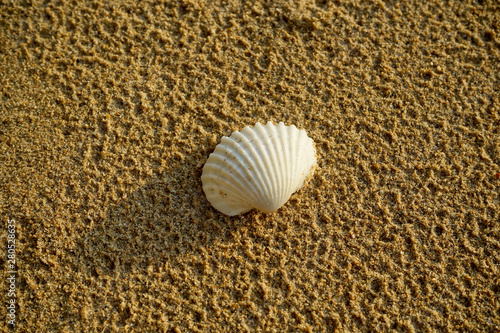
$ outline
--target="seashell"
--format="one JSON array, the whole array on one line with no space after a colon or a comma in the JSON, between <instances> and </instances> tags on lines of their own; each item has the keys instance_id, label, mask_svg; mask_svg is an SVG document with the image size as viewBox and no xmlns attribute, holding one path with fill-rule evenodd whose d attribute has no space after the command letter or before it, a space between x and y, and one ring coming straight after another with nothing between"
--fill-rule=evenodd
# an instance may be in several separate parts
<instances>
[{"instance_id":1,"label":"seashell","mask_svg":"<svg viewBox=\"0 0 500 333\"><path fill-rule=\"evenodd\" d=\"M232 216L249 211L254 208L267 213L274 212L286 203L292 194L302 187L305 182L312 176L316 162L314 143L304 130L299 130L294 126L285 126L281 121L277 126L269 122L264 126L258 123L253 127L248 126L239 131L233 132L230 137L223 137L220 143L209 157L203 168L202 179L203 189L207 198L214 208L225 214Z\"/></svg>"}]
</instances>

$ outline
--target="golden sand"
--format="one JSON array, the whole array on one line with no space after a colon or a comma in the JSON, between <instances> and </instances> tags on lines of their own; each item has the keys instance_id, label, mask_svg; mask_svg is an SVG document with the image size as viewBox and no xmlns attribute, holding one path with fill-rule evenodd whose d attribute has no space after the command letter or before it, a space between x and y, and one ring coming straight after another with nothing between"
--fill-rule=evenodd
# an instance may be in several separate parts
<instances>
[{"instance_id":1,"label":"golden sand","mask_svg":"<svg viewBox=\"0 0 500 333\"><path fill-rule=\"evenodd\" d=\"M5 1L0 4L0 214L5 227L1 233L2 268L7 266L7 220L16 220L16 327L19 332L463 332L498 332L500 328L500 43L499 8L496 1L295 1L119 1L57 1ZM225 217L210 206L203 193L200 178L203 164L223 136L247 126L268 121L297 125L315 139L319 162L314 178L281 209L270 215L253 211L236 217ZM0 312L0 331L8 330L6 293Z\"/></svg>"}]
</instances>

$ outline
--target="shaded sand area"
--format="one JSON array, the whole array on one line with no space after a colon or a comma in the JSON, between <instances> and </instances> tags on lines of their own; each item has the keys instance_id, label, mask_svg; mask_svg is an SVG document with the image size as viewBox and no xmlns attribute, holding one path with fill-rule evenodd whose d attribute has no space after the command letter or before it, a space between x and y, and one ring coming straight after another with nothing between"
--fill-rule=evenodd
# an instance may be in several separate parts
<instances>
[{"instance_id":1,"label":"shaded sand area","mask_svg":"<svg viewBox=\"0 0 500 333\"><path fill-rule=\"evenodd\" d=\"M62 1L2 1L0 5L0 214L2 220L0 265L7 267L7 220L16 220L16 320L18 332L496 332L500 331L500 72L500 9L497 1L323 1L140 1ZM204 196L200 179L202 166L222 136L249 125L270 120L305 129L315 141L319 164L313 179L280 210L268 215L253 211L236 217L224 216L212 208ZM3 283L0 331L7 330L7 283Z\"/></svg>"}]
</instances>

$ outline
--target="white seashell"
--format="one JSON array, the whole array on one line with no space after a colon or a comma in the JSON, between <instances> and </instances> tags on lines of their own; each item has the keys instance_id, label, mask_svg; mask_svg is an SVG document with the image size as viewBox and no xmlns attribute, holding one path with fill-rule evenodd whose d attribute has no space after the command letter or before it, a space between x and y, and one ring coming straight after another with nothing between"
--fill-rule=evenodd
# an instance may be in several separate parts
<instances>
[{"instance_id":1,"label":"white seashell","mask_svg":"<svg viewBox=\"0 0 500 333\"><path fill-rule=\"evenodd\" d=\"M209 157L203 169L202 177L203 189L208 200L216 209L223 213L231 216L246 212L254 208L267 213L274 212L286 203L292 194L303 186L306 180L312 175L316 162L315 150L313 140L309 138L304 130L299 130L294 126L285 126L281 121L277 126L269 122L264 126L258 123L253 127L248 126L241 130L233 132L230 137L223 137L220 143Z\"/></svg>"}]
</instances>

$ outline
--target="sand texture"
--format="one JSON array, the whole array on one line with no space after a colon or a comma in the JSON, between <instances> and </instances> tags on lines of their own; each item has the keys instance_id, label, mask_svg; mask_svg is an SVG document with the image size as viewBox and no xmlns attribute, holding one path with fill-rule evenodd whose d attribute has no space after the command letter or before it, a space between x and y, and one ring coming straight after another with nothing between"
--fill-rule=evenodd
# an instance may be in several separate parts
<instances>
[{"instance_id":1,"label":"sand texture","mask_svg":"<svg viewBox=\"0 0 500 333\"><path fill-rule=\"evenodd\" d=\"M208 1L4 1L0 1L0 215L2 220L0 258L2 270L7 266L7 221L14 218L17 228L16 330L20 332L500 332L500 3L494 0L468 1ZM312 179L279 210L269 215L253 211L231 218L213 209L203 193L200 177L205 161L223 137L250 124L281 121L305 130L316 143L318 166ZM0 331L8 331L6 281L1 284Z\"/></svg>"}]
</instances>

